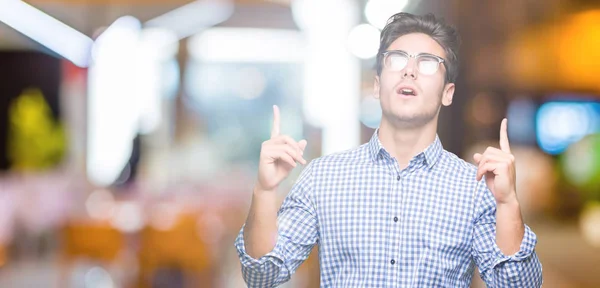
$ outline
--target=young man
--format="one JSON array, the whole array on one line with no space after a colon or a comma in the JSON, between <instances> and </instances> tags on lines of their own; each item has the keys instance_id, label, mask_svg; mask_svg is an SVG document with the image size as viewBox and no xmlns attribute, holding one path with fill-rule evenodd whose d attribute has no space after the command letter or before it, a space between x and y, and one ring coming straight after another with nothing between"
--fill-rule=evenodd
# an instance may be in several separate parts
<instances>
[{"instance_id":1,"label":"young man","mask_svg":"<svg viewBox=\"0 0 600 288\"><path fill-rule=\"evenodd\" d=\"M458 36L456 31L430 15L422 16L400 13L392 16L382 33L374 89L383 111L382 122L369 142L355 149L314 159L303 171L278 211L276 191L279 184L298 163L307 164L302 155L307 141L297 141L279 133L279 110L274 106L274 122L271 139L263 143L260 158L258 181L254 189L249 216L235 243L242 263L243 276L250 287L274 287L289 280L297 268L307 257L315 244L319 244L321 287L469 287L476 265L488 287L540 287L542 283L542 267L535 252L536 236L523 222L515 187L515 167L507 136L507 119L503 120L500 129L500 149L489 147L481 154L474 154L477 167L444 150L437 135L438 114L441 107L450 105L453 98L458 68Z\"/></svg>"}]
</instances>

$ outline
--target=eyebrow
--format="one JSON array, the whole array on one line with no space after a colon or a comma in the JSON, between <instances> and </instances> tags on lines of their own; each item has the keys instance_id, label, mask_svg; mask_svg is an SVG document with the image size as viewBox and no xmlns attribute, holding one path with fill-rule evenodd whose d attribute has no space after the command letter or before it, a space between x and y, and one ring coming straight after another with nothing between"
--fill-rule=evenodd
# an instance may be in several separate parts
<instances>
[{"instance_id":1,"label":"eyebrow","mask_svg":"<svg viewBox=\"0 0 600 288\"><path fill-rule=\"evenodd\" d=\"M388 49L390 50L386 50L386 52L393 52L391 51L402 52L411 55L417 56L419 55L423 55L434 56L439 57L445 60L445 58L441 56L436 55L436 54L425 52L421 52L414 54L415 53L410 53L404 50L396 49Z\"/></svg>"}]
</instances>

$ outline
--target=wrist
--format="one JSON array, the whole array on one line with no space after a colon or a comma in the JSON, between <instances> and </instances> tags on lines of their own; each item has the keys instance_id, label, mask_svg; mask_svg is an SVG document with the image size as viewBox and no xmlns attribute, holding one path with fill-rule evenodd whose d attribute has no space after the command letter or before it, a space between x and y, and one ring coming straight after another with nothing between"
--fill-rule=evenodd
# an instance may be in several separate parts
<instances>
[{"instance_id":1,"label":"wrist","mask_svg":"<svg viewBox=\"0 0 600 288\"><path fill-rule=\"evenodd\" d=\"M506 220L510 222L522 223L522 218L519 201L515 198L509 200L497 203L496 212L496 216Z\"/></svg>"},{"instance_id":2,"label":"wrist","mask_svg":"<svg viewBox=\"0 0 600 288\"><path fill-rule=\"evenodd\" d=\"M254 188L253 189L253 194L257 196L260 196L264 194L276 194L277 191L277 187L270 189L263 188L260 184L256 184Z\"/></svg>"},{"instance_id":3,"label":"wrist","mask_svg":"<svg viewBox=\"0 0 600 288\"><path fill-rule=\"evenodd\" d=\"M519 207L520 204L519 204L516 192L513 191L511 194L501 201L497 201L497 206L508 207L512 207L514 208Z\"/></svg>"}]
</instances>

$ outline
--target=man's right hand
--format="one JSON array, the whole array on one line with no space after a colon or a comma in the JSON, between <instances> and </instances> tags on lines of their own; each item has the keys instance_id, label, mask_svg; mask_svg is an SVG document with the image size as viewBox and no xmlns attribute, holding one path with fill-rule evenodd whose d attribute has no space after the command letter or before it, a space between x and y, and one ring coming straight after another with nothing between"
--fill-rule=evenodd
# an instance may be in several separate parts
<instances>
[{"instance_id":1,"label":"man's right hand","mask_svg":"<svg viewBox=\"0 0 600 288\"><path fill-rule=\"evenodd\" d=\"M285 135L280 135L280 115L278 106L273 105L273 126L271 132L271 137L268 141L263 142L260 155L257 188L262 191L272 191L276 190L280 183L288 176L290 171L297 166L297 162L304 165L308 162L303 157L304 150L307 144L307 140L302 140L297 142L289 136Z\"/></svg>"}]
</instances>

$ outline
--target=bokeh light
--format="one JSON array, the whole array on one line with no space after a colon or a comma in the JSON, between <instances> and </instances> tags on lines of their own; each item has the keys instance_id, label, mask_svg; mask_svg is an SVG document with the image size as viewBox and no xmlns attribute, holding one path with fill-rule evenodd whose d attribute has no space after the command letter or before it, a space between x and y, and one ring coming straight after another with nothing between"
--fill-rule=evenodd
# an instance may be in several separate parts
<instances>
[{"instance_id":1,"label":"bokeh light","mask_svg":"<svg viewBox=\"0 0 600 288\"><path fill-rule=\"evenodd\" d=\"M564 101L560 102L545 102L538 110L536 121L537 125L536 129L538 142L541 149L550 154L557 154L561 153L571 144L581 139L586 135L596 132L600 132L600 103L588 102L568 102Z\"/></svg>"},{"instance_id":2,"label":"bokeh light","mask_svg":"<svg viewBox=\"0 0 600 288\"><path fill-rule=\"evenodd\" d=\"M91 193L88 197L85 204L88 213L91 218L101 220L106 220L110 218L113 214L115 210L115 201L113 196L110 191L104 189L100 189Z\"/></svg>"},{"instance_id":3,"label":"bokeh light","mask_svg":"<svg viewBox=\"0 0 600 288\"><path fill-rule=\"evenodd\" d=\"M589 244L596 248L600 248L600 202L595 202L587 204L583 210L581 214L580 221L580 227L584 240Z\"/></svg>"},{"instance_id":4,"label":"bokeh light","mask_svg":"<svg viewBox=\"0 0 600 288\"><path fill-rule=\"evenodd\" d=\"M567 180L581 190L587 192L589 197L597 197L600 202L600 134L593 134L585 137L579 141L571 145L566 151L561 159L562 169Z\"/></svg>"},{"instance_id":5,"label":"bokeh light","mask_svg":"<svg viewBox=\"0 0 600 288\"><path fill-rule=\"evenodd\" d=\"M361 123L367 127L374 129L379 127L381 121L382 113L381 106L379 100L371 96L365 96L361 102L360 109L360 119Z\"/></svg>"},{"instance_id":6,"label":"bokeh light","mask_svg":"<svg viewBox=\"0 0 600 288\"><path fill-rule=\"evenodd\" d=\"M352 29L348 37L348 44L350 52L361 59L367 59L375 57L377 54L379 49L380 31L376 28L368 24L360 24Z\"/></svg>"},{"instance_id":7,"label":"bokeh light","mask_svg":"<svg viewBox=\"0 0 600 288\"><path fill-rule=\"evenodd\" d=\"M389 18L393 15L397 13L402 12L407 5L409 1L407 0L369 0L365 7L365 15L368 21L374 26L379 29L383 29L387 22Z\"/></svg>"}]
</instances>

